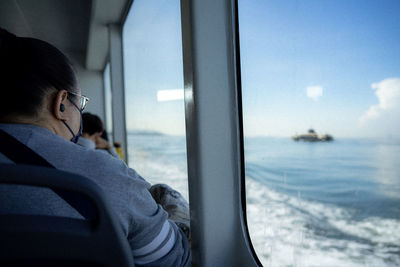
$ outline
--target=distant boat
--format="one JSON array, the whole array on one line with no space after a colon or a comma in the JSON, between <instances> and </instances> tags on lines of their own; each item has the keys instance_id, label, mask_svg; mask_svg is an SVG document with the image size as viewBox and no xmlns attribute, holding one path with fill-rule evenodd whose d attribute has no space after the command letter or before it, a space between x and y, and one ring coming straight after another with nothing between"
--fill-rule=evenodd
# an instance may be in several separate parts
<instances>
[{"instance_id":1,"label":"distant boat","mask_svg":"<svg viewBox=\"0 0 400 267\"><path fill-rule=\"evenodd\" d=\"M297 134L292 136L292 139L296 141L318 142L326 142L333 141L333 137L331 135L325 134L317 134L313 129L309 129L308 132L309 133L298 135Z\"/></svg>"}]
</instances>

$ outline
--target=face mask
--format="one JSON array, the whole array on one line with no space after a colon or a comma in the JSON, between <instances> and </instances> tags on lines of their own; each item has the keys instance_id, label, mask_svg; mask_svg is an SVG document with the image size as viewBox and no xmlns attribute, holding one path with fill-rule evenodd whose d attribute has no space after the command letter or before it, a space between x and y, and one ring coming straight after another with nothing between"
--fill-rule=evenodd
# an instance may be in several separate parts
<instances>
[{"instance_id":1,"label":"face mask","mask_svg":"<svg viewBox=\"0 0 400 267\"><path fill-rule=\"evenodd\" d=\"M82 130L83 126L82 121L82 113L81 115L81 123L80 128L77 135L72 137L71 142L72 142L76 144L81 136L82 134Z\"/></svg>"},{"instance_id":2,"label":"face mask","mask_svg":"<svg viewBox=\"0 0 400 267\"><path fill-rule=\"evenodd\" d=\"M74 143L77 143L79 139L82 134L83 126L82 115L82 111L78 108L76 104L68 98L68 99L78 110L80 114L80 127L78 132L76 136L68 124L64 121L63 122L64 124L68 129L71 133L73 137L72 137L70 141Z\"/></svg>"},{"instance_id":3,"label":"face mask","mask_svg":"<svg viewBox=\"0 0 400 267\"><path fill-rule=\"evenodd\" d=\"M82 114L81 117L81 123L80 128L77 134L78 135L75 135L71 128L69 126L65 121L63 121L64 125L68 128L72 135L73 136L70 141L74 143L77 143L79 139L82 134L82 130L83 126L82 121Z\"/></svg>"}]
</instances>

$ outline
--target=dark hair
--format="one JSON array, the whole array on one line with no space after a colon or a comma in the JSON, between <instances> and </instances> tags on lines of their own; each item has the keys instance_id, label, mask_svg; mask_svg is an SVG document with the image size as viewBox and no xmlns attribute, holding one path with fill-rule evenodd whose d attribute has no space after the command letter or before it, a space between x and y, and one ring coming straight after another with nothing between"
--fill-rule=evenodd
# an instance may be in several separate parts
<instances>
[{"instance_id":1,"label":"dark hair","mask_svg":"<svg viewBox=\"0 0 400 267\"><path fill-rule=\"evenodd\" d=\"M103 124L100 118L96 115L89 113L83 113L82 115L82 119L83 127L82 132L91 135L95 134L93 133L98 133L104 131Z\"/></svg>"},{"instance_id":2,"label":"dark hair","mask_svg":"<svg viewBox=\"0 0 400 267\"><path fill-rule=\"evenodd\" d=\"M106 139L104 140L109 141L107 131L103 131L102 136L101 134L101 138Z\"/></svg>"},{"instance_id":3,"label":"dark hair","mask_svg":"<svg viewBox=\"0 0 400 267\"><path fill-rule=\"evenodd\" d=\"M70 62L65 55L56 48L48 43L34 38L26 38L18 37L0 28L0 86L1 90L0 105L0 118L9 115L23 115L34 116L38 115L39 109L44 102L44 99L52 89L59 91L64 89L71 92L77 92L77 81L75 72Z\"/></svg>"}]
</instances>

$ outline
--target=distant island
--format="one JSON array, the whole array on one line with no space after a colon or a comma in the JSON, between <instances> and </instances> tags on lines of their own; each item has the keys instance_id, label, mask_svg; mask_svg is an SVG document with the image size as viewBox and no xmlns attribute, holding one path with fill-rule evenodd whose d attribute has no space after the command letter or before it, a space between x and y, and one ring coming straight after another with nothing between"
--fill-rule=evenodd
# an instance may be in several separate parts
<instances>
[{"instance_id":1,"label":"distant island","mask_svg":"<svg viewBox=\"0 0 400 267\"><path fill-rule=\"evenodd\" d=\"M298 141L317 142L326 142L333 141L333 137L331 135L325 134L317 134L313 129L309 129L308 132L309 133L298 135L293 135L292 138L294 141Z\"/></svg>"},{"instance_id":2,"label":"distant island","mask_svg":"<svg viewBox=\"0 0 400 267\"><path fill-rule=\"evenodd\" d=\"M157 136L162 136L166 134L157 131L151 130L131 130L127 132L129 133L127 134L140 135Z\"/></svg>"}]
</instances>

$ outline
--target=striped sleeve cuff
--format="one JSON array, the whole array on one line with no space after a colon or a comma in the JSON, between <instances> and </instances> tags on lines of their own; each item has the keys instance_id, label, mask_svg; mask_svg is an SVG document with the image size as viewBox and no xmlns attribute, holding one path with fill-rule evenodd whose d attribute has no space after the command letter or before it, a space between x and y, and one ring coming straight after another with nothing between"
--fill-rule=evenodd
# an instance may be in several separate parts
<instances>
[{"instance_id":1,"label":"striped sleeve cuff","mask_svg":"<svg viewBox=\"0 0 400 267\"><path fill-rule=\"evenodd\" d=\"M157 260L168 254L170 250L171 250L175 243L176 238L174 229L171 227L170 222L166 220L159 234L148 244L140 248L133 250L133 254L135 263L140 264L146 264Z\"/></svg>"}]
</instances>

